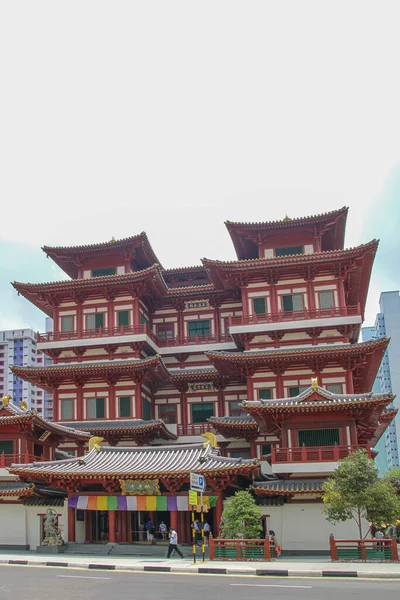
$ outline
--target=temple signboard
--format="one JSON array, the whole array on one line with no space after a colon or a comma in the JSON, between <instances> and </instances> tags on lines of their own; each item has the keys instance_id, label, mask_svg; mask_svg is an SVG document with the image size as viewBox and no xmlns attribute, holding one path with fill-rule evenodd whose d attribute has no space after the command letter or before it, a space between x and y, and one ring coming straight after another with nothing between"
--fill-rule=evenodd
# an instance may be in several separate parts
<instances>
[{"instance_id":1,"label":"temple signboard","mask_svg":"<svg viewBox=\"0 0 400 600\"><path fill-rule=\"evenodd\" d=\"M121 487L121 491L122 495L130 495L141 496L139 495L147 496L160 495L160 491L158 479L146 479L142 480L120 480Z\"/></svg>"}]
</instances>

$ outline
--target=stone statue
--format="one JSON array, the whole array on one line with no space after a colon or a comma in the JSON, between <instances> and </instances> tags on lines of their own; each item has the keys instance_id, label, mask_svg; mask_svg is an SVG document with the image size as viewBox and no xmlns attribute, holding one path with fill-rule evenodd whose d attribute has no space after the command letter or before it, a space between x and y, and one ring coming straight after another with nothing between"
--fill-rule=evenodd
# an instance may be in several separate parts
<instances>
[{"instance_id":1,"label":"stone statue","mask_svg":"<svg viewBox=\"0 0 400 600\"><path fill-rule=\"evenodd\" d=\"M57 512L53 509L48 507L44 521L44 528L45 536L41 544L43 546L62 546L64 543L60 530L58 526L58 517Z\"/></svg>"}]
</instances>

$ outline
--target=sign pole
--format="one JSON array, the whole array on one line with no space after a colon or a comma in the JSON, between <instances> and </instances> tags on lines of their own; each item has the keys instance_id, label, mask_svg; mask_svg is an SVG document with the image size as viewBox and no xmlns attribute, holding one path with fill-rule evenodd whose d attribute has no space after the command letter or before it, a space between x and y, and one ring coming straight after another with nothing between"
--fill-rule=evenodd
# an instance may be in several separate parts
<instances>
[{"instance_id":1,"label":"sign pole","mask_svg":"<svg viewBox=\"0 0 400 600\"><path fill-rule=\"evenodd\" d=\"M204 519L203 500L203 493L202 490L200 494L201 514L201 525L202 545L202 561L204 564L205 560L205 549L204 530Z\"/></svg>"},{"instance_id":2,"label":"sign pole","mask_svg":"<svg viewBox=\"0 0 400 600\"><path fill-rule=\"evenodd\" d=\"M193 547L192 545L193 553L193 561L195 565L196 563L196 534L194 526L195 516L193 505L192 506L192 541Z\"/></svg>"}]
</instances>

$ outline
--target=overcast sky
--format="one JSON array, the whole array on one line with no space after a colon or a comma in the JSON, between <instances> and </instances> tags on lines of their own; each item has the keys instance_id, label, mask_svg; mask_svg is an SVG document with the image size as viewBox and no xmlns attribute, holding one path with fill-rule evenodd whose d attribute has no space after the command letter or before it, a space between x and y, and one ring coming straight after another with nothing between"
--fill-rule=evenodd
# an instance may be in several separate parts
<instances>
[{"instance_id":1,"label":"overcast sky","mask_svg":"<svg viewBox=\"0 0 400 600\"><path fill-rule=\"evenodd\" d=\"M258 221L320 213L346 205L350 207L346 245L353 246L379 236L381 242L368 301L367 320L373 323L381 290L399 289L400 169L399 2L315 1L150 1L0 1L0 188L1 212L0 271L0 328L30 326L43 330L44 316L12 291L10 280L45 281L63 277L40 250L40 246L97 242L132 235L145 229L162 264L167 267L199 264L201 257L234 259L234 251L223 222L227 220Z\"/></svg>"}]
</instances>

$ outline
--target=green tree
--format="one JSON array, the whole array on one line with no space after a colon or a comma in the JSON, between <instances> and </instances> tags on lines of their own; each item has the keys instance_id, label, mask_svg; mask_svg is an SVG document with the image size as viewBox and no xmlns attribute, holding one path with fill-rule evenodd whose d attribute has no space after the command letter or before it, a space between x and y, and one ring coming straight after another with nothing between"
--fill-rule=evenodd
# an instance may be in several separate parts
<instances>
[{"instance_id":1,"label":"green tree","mask_svg":"<svg viewBox=\"0 0 400 600\"><path fill-rule=\"evenodd\" d=\"M240 538L250 539L259 538L260 531L262 531L261 521L262 513L262 509L256 505L255 501L251 494L246 491L238 491L232 498L227 501L223 514L222 536L229 539Z\"/></svg>"},{"instance_id":2,"label":"green tree","mask_svg":"<svg viewBox=\"0 0 400 600\"><path fill-rule=\"evenodd\" d=\"M394 522L400 515L400 500L392 483L388 478L378 479L378 470L373 460L369 458L364 450L358 450L341 461L333 476L324 482L322 496L324 504L323 511L328 521L334 524L352 519L357 523L360 539L363 537L362 528L363 519L377 524Z\"/></svg>"}]
</instances>

